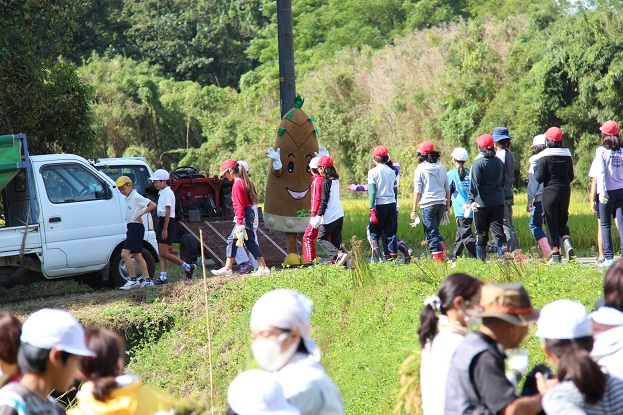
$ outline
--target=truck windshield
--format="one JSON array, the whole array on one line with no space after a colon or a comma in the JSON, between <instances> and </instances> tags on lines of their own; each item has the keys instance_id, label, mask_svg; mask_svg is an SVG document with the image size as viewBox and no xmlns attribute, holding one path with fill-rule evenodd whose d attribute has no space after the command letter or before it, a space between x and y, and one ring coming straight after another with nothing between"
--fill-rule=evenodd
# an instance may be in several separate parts
<instances>
[{"instance_id":1,"label":"truck windshield","mask_svg":"<svg viewBox=\"0 0 623 415\"><path fill-rule=\"evenodd\" d=\"M122 165L108 166L105 165L101 166L96 166L96 168L104 173L114 181L119 177L123 175L128 176L132 181L134 189L138 191L141 195L145 196L145 189L149 183L149 172L145 167L136 165Z\"/></svg>"}]
</instances>

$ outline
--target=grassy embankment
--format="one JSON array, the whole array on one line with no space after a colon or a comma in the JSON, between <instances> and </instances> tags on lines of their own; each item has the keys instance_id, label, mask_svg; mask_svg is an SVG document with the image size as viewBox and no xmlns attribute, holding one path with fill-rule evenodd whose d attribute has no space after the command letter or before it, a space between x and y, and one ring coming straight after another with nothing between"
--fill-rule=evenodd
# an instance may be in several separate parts
<instances>
[{"instance_id":1,"label":"grassy embankment","mask_svg":"<svg viewBox=\"0 0 623 415\"><path fill-rule=\"evenodd\" d=\"M400 384L399 370L403 361L418 350L416 331L424 298L434 293L443 278L453 272L467 272L488 282L523 281L538 307L558 298L574 298L592 308L592 302L600 296L602 271L573 264L550 266L532 259L519 263L481 263L474 260L458 260L455 265L433 263L427 260L405 266L388 264L362 266L349 271L333 266L319 266L312 269L286 270L261 278L235 276L230 278L207 280L216 414L224 411L227 385L239 372L252 365L248 325L251 306L261 294L277 287L293 288L309 296L315 303L312 336L322 349L324 366L343 392L348 415L389 414L396 403ZM43 284L0 291L1 305L23 318L33 311L44 306L67 308L86 324L110 327L122 333L130 343L128 371L137 373L149 383L162 386L176 396L207 405L210 401L209 354L203 282L195 279L192 283L177 282L163 288L128 292L112 291L95 292L71 282L54 283L52 291L35 293ZM595 236L593 216L585 212L572 215L572 227L578 248L588 253ZM344 235L363 235L365 228L365 202L347 202L347 223ZM413 244L423 238L421 227L415 229L405 226L409 203L403 200L400 235ZM526 341L532 364L544 361L532 329ZM522 241L528 240L527 214L517 215L517 225ZM452 225L442 230L447 240L453 232ZM183 272L175 269L180 279ZM353 209L364 212L357 215ZM524 206L518 199L517 206Z\"/></svg>"}]
</instances>

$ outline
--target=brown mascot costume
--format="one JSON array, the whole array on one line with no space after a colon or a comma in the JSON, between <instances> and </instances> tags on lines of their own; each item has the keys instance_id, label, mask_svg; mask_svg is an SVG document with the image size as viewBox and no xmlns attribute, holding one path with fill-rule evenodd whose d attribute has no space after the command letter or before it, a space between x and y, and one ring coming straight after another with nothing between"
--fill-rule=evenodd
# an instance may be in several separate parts
<instances>
[{"instance_id":1,"label":"brown mascot costume","mask_svg":"<svg viewBox=\"0 0 623 415\"><path fill-rule=\"evenodd\" d=\"M284 261L284 265L299 265L301 261L298 253L297 234L304 232L309 221L311 175L309 168L309 163L312 158L319 154L319 147L317 137L317 131L313 123L314 119L309 117L301 108L304 100L298 95L295 100L295 107L282 118L276 138L275 146L267 150L268 156L272 161L266 185L264 211L263 216L265 226L270 229L286 233L287 256Z\"/></svg>"}]
</instances>

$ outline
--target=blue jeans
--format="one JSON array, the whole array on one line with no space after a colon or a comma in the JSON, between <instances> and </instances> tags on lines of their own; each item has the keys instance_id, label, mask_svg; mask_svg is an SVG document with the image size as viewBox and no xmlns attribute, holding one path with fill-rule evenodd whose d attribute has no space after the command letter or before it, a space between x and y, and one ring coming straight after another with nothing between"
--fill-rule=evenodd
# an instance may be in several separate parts
<instances>
[{"instance_id":1,"label":"blue jeans","mask_svg":"<svg viewBox=\"0 0 623 415\"><path fill-rule=\"evenodd\" d=\"M434 205L425 207L421 207L422 222L424 229L424 231L430 252L435 253L442 252L441 244L443 241L442 237L439 231L439 226L444 214L446 210L446 204L436 204Z\"/></svg>"},{"instance_id":2,"label":"blue jeans","mask_svg":"<svg viewBox=\"0 0 623 415\"><path fill-rule=\"evenodd\" d=\"M623 189L607 190L608 200L606 204L599 203L598 206L599 210L600 224L602 231L602 237L604 249L604 257L607 259L613 259L614 251L611 231L613 211L619 225L623 224ZM619 226L619 233L622 245L620 250L623 256L623 226Z\"/></svg>"},{"instance_id":3,"label":"blue jeans","mask_svg":"<svg viewBox=\"0 0 623 415\"><path fill-rule=\"evenodd\" d=\"M537 242L541 239L546 237L545 233L542 228L543 222L543 216L542 201L533 202L534 211L530 214L529 227L534 237Z\"/></svg>"}]
</instances>

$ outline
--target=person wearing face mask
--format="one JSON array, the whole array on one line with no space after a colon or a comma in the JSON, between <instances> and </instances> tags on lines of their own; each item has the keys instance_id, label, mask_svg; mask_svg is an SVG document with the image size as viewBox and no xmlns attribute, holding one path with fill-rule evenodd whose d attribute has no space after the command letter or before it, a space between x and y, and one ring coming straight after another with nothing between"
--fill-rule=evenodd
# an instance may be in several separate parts
<instances>
[{"instance_id":1,"label":"person wearing face mask","mask_svg":"<svg viewBox=\"0 0 623 415\"><path fill-rule=\"evenodd\" d=\"M446 386L444 414L521 414L526 415L539 413L542 409L541 400L548 386L541 374L537 374L539 393L533 396L518 397L515 385L508 380L505 371L505 357L503 349L516 349L528 333L528 328L539 317L539 311L533 308L525 288L520 283L509 283L482 286L480 308L467 310L470 315L483 318L481 328L468 334L456 349L451 361Z\"/></svg>"},{"instance_id":2,"label":"person wearing face mask","mask_svg":"<svg viewBox=\"0 0 623 415\"><path fill-rule=\"evenodd\" d=\"M17 361L17 357L20 344L20 339L22 324L17 318L7 311L0 311L0 387L2 387L10 382L17 382L21 378Z\"/></svg>"},{"instance_id":3,"label":"person wearing face mask","mask_svg":"<svg viewBox=\"0 0 623 415\"><path fill-rule=\"evenodd\" d=\"M481 281L469 275L458 273L449 276L442 282L437 294L426 299L421 314L418 332L422 353L420 372L420 382L422 401L422 409L425 415L444 414L446 377L448 373L452 356L456 348L467 333L467 327L478 324L478 320L466 314L466 310L480 303Z\"/></svg>"},{"instance_id":4,"label":"person wearing face mask","mask_svg":"<svg viewBox=\"0 0 623 415\"><path fill-rule=\"evenodd\" d=\"M275 372L277 379L283 388L286 399L301 411L301 415L344 415L344 407L340 391L326 373L320 362L320 350L310 337L310 316L314 303L304 295L288 289L277 289L261 296L252 308L250 324L253 354L259 366L266 371Z\"/></svg>"}]
</instances>

